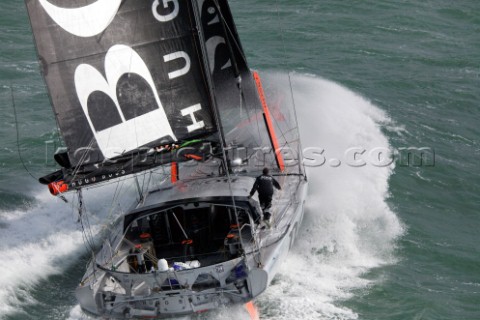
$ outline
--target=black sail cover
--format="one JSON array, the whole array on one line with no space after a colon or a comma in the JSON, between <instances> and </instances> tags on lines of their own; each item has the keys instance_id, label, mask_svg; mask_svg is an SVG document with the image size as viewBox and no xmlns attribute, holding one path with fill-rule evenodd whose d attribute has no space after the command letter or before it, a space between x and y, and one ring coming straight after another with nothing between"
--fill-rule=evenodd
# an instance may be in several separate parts
<instances>
[{"instance_id":1,"label":"black sail cover","mask_svg":"<svg viewBox=\"0 0 480 320\"><path fill-rule=\"evenodd\" d=\"M146 146L151 147L205 136L217 131L214 119L201 51L199 34L192 5L197 4L187 0L26 0L42 71L46 81L59 127L68 149L69 160L72 166L94 164L132 152Z\"/></svg>"}]
</instances>

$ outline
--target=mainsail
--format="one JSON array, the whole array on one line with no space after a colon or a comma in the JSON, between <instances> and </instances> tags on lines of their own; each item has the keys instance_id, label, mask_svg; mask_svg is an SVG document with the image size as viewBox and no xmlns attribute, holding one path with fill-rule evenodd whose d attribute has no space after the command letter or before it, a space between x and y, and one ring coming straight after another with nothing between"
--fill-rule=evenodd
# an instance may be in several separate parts
<instances>
[{"instance_id":1,"label":"mainsail","mask_svg":"<svg viewBox=\"0 0 480 320\"><path fill-rule=\"evenodd\" d=\"M26 0L41 66L50 95L59 128L68 151L55 157L62 166L62 170L42 178L41 183L47 183L62 180L74 187L103 181L123 175L140 171L177 160L170 152L169 146L181 146L186 144L197 152L212 152L211 147L202 148L202 142L207 141L224 147L239 145L253 149L269 144L265 123L256 116L263 113L255 83L244 56L227 0L99 0L95 1L75 0L68 1ZM151 149L163 151L160 158L152 155ZM252 128L237 130L242 121Z\"/></svg>"},{"instance_id":2,"label":"mainsail","mask_svg":"<svg viewBox=\"0 0 480 320\"><path fill-rule=\"evenodd\" d=\"M205 80L205 72L199 53L199 39L191 2L172 0L165 1L113 0L100 0L85 6L84 0L63 1L62 6L43 0L26 0L41 63L41 67L47 84L59 127L67 147L71 165L95 163L120 156L144 146L154 146L192 139L216 131L213 120L212 107Z\"/></svg>"}]
</instances>

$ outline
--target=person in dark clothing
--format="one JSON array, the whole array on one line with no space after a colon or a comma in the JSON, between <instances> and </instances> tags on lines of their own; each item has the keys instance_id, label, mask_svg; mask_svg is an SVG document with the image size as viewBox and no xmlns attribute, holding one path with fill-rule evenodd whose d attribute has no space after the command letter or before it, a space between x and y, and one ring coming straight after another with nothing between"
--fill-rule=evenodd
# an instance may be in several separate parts
<instances>
[{"instance_id":1,"label":"person in dark clothing","mask_svg":"<svg viewBox=\"0 0 480 320\"><path fill-rule=\"evenodd\" d=\"M264 220L268 220L271 215L268 209L271 207L272 198L274 191L274 187L279 190L281 189L279 183L273 177L269 175L269 171L268 167L263 169L263 174L257 177L253 186L250 192L249 198L253 196L256 191L258 191L260 204L262 209L264 213Z\"/></svg>"}]
</instances>

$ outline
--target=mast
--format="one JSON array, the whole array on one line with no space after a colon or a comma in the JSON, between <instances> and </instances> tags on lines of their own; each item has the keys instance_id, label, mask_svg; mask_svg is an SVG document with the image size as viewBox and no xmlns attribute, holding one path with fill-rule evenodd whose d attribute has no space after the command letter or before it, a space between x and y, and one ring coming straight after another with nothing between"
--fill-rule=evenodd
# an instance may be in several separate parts
<instances>
[{"instance_id":1,"label":"mast","mask_svg":"<svg viewBox=\"0 0 480 320\"><path fill-rule=\"evenodd\" d=\"M230 168L229 168L226 150L226 144L225 135L221 119L217 100L215 94L215 89L214 82L212 78L212 71L209 64L207 50L205 45L206 41L204 37L201 14L199 6L197 0L191 0L194 13L195 17L196 26L200 40L200 46L202 59L205 72L205 76L212 106L214 116L220 138L222 152L223 156L223 160L226 172L229 172Z\"/></svg>"},{"instance_id":2,"label":"mast","mask_svg":"<svg viewBox=\"0 0 480 320\"><path fill-rule=\"evenodd\" d=\"M229 189L231 198L236 221L236 224L240 226L239 221L236 203L232 188L232 183L230 174L231 172L230 161L229 161L226 149L226 141L217 101L215 94L215 89L214 82L212 78L212 71L209 63L207 60L207 51L205 45L205 40L203 36L203 29L201 15L198 5L198 0L192 0L196 21L197 27L199 31L200 45L202 52L203 61L206 72L206 76L210 94L211 94L212 104L213 109L220 139L222 145L221 150L223 158L224 170L225 175L227 176ZM238 69L234 61L235 61L230 47L229 46L230 58L235 68L235 74L238 79L240 77ZM217 7L218 13L221 17L221 12L216 0L214 0L215 6ZM225 41L228 47L228 34L225 34ZM225 30L223 23L223 19L221 19L222 27L225 33ZM240 236L240 240L242 247L244 246L242 238ZM241 90L239 82L238 84L238 89Z\"/></svg>"}]
</instances>

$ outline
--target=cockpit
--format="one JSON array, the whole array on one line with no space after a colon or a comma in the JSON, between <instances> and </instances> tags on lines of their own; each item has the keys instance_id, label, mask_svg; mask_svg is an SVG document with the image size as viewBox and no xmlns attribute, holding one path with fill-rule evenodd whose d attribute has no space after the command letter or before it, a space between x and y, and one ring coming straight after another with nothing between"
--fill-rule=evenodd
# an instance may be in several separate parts
<instances>
[{"instance_id":1,"label":"cockpit","mask_svg":"<svg viewBox=\"0 0 480 320\"><path fill-rule=\"evenodd\" d=\"M235 258L241 255L245 248L241 245L252 241L252 226L254 222L252 214L257 208L251 206L249 202L236 202L236 206L219 202L194 202L177 204L160 209L130 214L125 217L124 228L124 235L118 251L127 257L114 267L118 271L137 273L144 273L153 272L157 270L164 271L163 268L192 268L211 265Z\"/></svg>"}]
</instances>

